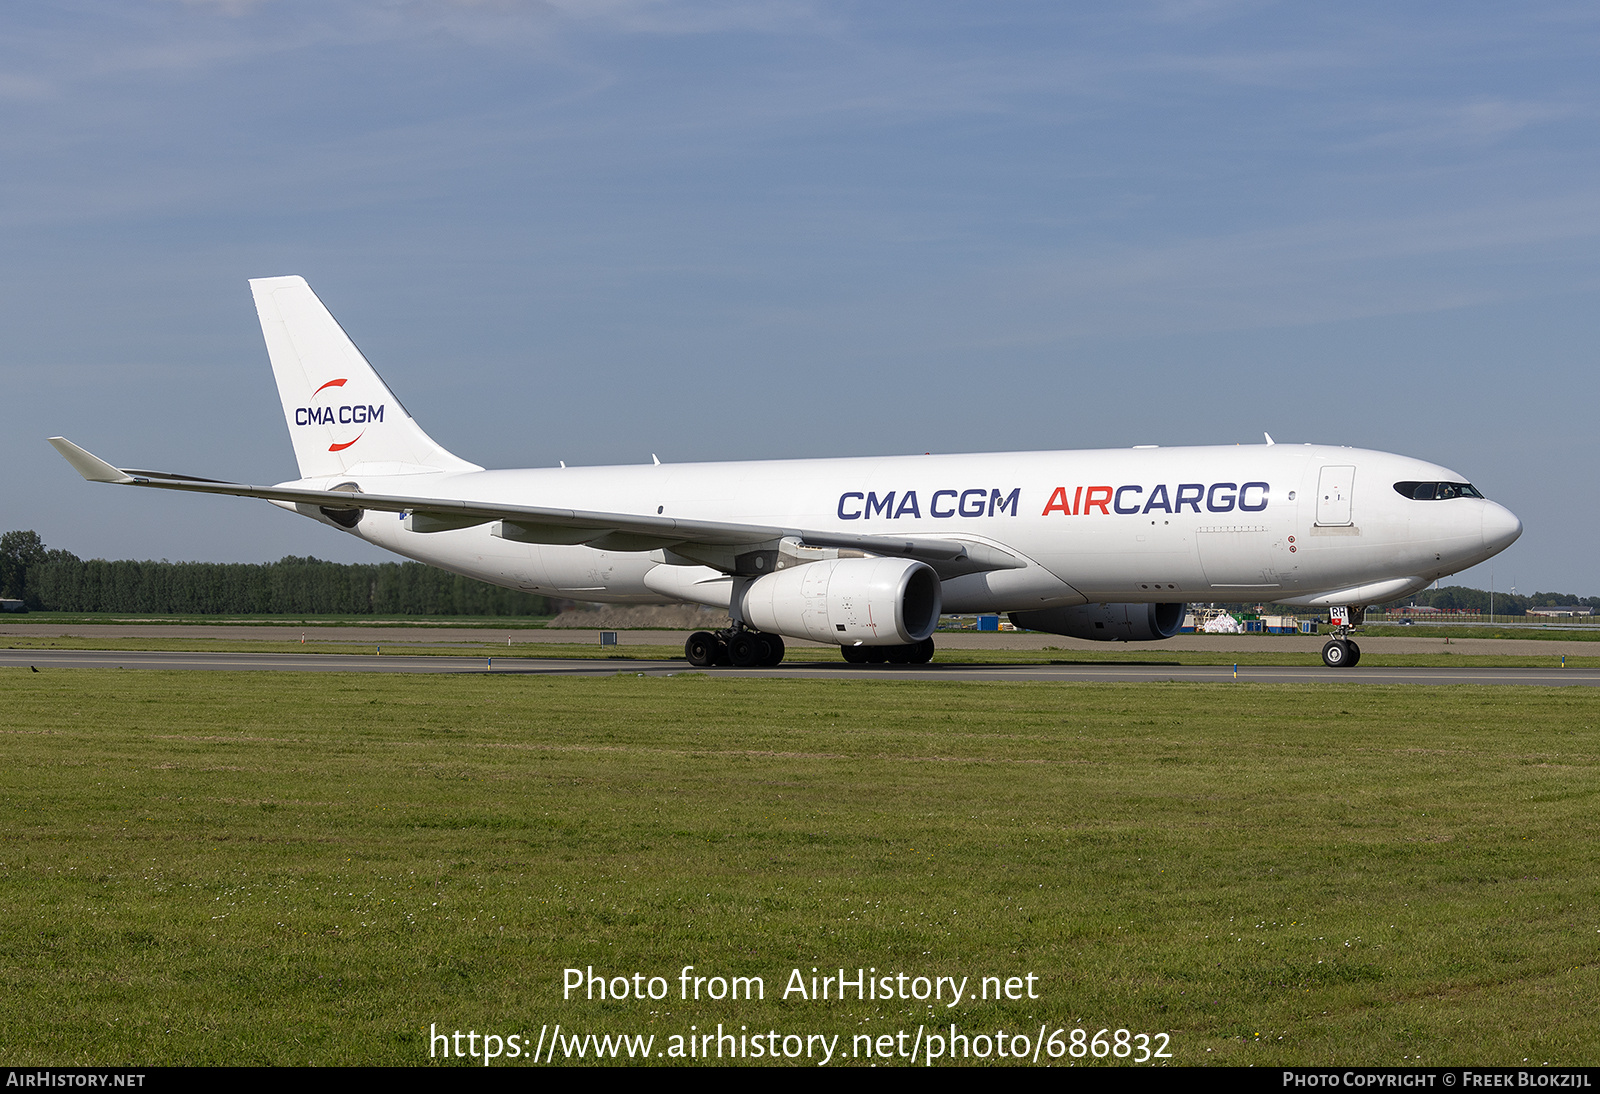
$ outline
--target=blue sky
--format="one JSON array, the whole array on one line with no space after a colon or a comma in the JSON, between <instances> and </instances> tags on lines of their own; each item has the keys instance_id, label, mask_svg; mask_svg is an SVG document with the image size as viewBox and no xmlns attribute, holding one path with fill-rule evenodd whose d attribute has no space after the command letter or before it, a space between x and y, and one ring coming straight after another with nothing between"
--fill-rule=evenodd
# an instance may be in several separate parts
<instances>
[{"instance_id":1,"label":"blue sky","mask_svg":"<svg viewBox=\"0 0 1600 1094\"><path fill-rule=\"evenodd\" d=\"M296 473L245 279L302 273L425 426L445 446L488 466L716 459L1167 444L1313 441L1401 451L1455 468L1523 517L1525 536L1493 564L1495 587L1598 594L1595 409L1600 388L1600 11L1588 4L954 3L390 2L71 0L6 5L0 16L0 372L6 390L4 519L82 556L257 561L293 554L365 560L379 551L258 502L158 495L85 485L42 440L59 432L116 462L260 482ZM1489 586L1487 566L1459 580Z\"/></svg>"}]
</instances>

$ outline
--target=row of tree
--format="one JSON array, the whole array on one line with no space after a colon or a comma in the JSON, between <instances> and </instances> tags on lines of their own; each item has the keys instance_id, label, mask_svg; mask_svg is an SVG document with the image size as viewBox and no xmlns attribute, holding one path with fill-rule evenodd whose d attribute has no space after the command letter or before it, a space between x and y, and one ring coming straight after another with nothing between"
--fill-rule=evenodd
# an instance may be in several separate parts
<instances>
[{"instance_id":1,"label":"row of tree","mask_svg":"<svg viewBox=\"0 0 1600 1094\"><path fill-rule=\"evenodd\" d=\"M30 610L95 613L164 614L310 614L468 616L526 616L552 614L553 607L546 598L495 586L417 563L342 564L311 558L286 557L274 563L244 564L82 560L64 550L48 550L34 531L13 531L0 536L0 596L22 600Z\"/></svg>"},{"instance_id":2,"label":"row of tree","mask_svg":"<svg viewBox=\"0 0 1600 1094\"><path fill-rule=\"evenodd\" d=\"M1424 590L1395 603L1392 607L1415 605L1450 610L1488 614L1492 605L1494 615L1516 616L1524 615L1529 608L1566 606L1570 607L1587 606L1600 611L1600 597L1579 597L1575 595L1538 592L1530 595L1497 591L1493 592L1458 586L1449 586L1441 588Z\"/></svg>"}]
</instances>

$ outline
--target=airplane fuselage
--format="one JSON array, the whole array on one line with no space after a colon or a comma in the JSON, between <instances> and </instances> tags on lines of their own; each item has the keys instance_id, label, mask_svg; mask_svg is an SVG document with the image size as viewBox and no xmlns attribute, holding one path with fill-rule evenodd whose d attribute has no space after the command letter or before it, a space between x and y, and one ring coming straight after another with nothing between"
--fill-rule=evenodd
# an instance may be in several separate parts
<instances>
[{"instance_id":1,"label":"airplane fuselage","mask_svg":"<svg viewBox=\"0 0 1600 1094\"><path fill-rule=\"evenodd\" d=\"M1007 611L1091 602L1255 601L1297 603L1367 603L1395 598L1492 556L1517 536L1521 524L1501 505L1472 495L1422 501L1400 494L1395 483L1468 481L1447 468L1402 456L1340 446L1278 445L945 455L509 470L395 476L362 474L359 464L336 478L284 484L322 489L354 481L362 491L642 513L710 521L741 521L887 536L939 536L987 544L1018 556L1024 565L944 579L945 612ZM672 599L646 584L646 574L668 562L661 551L604 550L582 545L518 543L494 536L489 525L435 532L409 531L403 514L370 512L350 532L390 551L496 584L580 600L660 603Z\"/></svg>"}]
</instances>

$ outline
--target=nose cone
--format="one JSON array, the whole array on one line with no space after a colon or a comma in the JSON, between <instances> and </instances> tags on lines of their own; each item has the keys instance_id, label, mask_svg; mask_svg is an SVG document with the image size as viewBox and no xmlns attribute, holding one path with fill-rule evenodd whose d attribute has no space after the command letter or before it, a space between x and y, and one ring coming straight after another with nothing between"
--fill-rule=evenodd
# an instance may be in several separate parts
<instances>
[{"instance_id":1,"label":"nose cone","mask_svg":"<svg viewBox=\"0 0 1600 1094\"><path fill-rule=\"evenodd\" d=\"M1514 542L1521 535L1523 528L1519 519L1505 507L1493 502L1487 502L1484 507L1482 521L1482 535L1485 548L1491 555L1499 553Z\"/></svg>"}]
</instances>

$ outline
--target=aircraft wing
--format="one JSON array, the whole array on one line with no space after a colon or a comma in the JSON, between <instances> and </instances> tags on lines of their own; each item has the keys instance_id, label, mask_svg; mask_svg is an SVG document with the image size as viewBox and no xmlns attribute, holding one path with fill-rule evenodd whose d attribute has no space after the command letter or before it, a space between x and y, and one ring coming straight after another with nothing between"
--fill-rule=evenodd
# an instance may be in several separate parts
<instances>
[{"instance_id":1,"label":"aircraft wing","mask_svg":"<svg viewBox=\"0 0 1600 1094\"><path fill-rule=\"evenodd\" d=\"M48 440L87 481L245 497L345 511L360 509L406 514L407 526L415 532L447 531L500 521L508 539L534 543L585 544L606 550L645 551L688 545L716 548L752 548L790 537L810 547L854 549L877 555L904 557L926 562L944 577L980 571L1024 568L1027 561L986 543L940 538L862 535L792 527L695 520L645 514L625 514L462 500L241 484L171 473L117 468L61 436Z\"/></svg>"}]
</instances>

